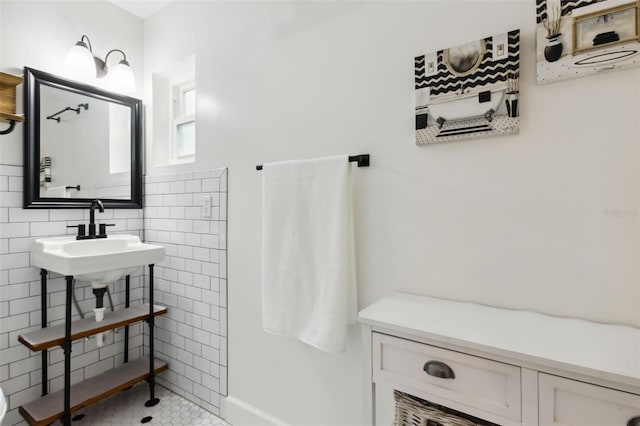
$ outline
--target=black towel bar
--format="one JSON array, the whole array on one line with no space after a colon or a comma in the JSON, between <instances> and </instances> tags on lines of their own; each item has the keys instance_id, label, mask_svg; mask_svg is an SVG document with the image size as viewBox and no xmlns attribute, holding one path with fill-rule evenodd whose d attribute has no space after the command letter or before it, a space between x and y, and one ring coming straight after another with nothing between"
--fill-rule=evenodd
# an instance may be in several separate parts
<instances>
[{"instance_id":1,"label":"black towel bar","mask_svg":"<svg viewBox=\"0 0 640 426\"><path fill-rule=\"evenodd\" d=\"M46 117L46 119L54 120L59 123L60 123L60 119L59 115L67 111L73 111L77 113L75 114L80 114L81 110L83 107L85 111L88 110L89 105L88 103L84 103L82 104L78 104L77 108L67 107L51 115Z\"/></svg>"},{"instance_id":2,"label":"black towel bar","mask_svg":"<svg viewBox=\"0 0 640 426\"><path fill-rule=\"evenodd\" d=\"M349 162L357 162L357 166L360 167L369 167L370 163L370 155L368 154L363 154L359 155L349 156L348 159ZM260 165L256 165L256 170L262 170L264 166Z\"/></svg>"}]
</instances>

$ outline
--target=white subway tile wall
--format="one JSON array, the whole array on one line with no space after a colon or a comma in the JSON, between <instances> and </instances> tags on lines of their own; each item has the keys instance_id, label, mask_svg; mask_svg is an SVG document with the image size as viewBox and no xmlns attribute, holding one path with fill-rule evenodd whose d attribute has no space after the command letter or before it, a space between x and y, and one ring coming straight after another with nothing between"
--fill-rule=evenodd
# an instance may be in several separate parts
<instances>
[{"instance_id":1,"label":"white subway tile wall","mask_svg":"<svg viewBox=\"0 0 640 426\"><path fill-rule=\"evenodd\" d=\"M18 411L18 406L41 397L41 352L32 352L18 341L18 335L41 327L41 296L40 269L30 266L30 245L35 238L40 237L73 234L74 230L66 226L89 221L88 209L22 209L22 166L0 165L0 383L10 408L2 426L26 425ZM97 349L95 339L79 340L72 344L72 383L78 382L108 370L122 363L124 355L124 331L106 334L104 346ZM96 213L97 222L115 223L115 227L109 228L109 233L127 233L142 236L143 210L122 210L108 209L103 213ZM48 325L64 323L64 306L65 282L63 277L51 273L47 283ZM61 389L63 385L64 356L60 347L49 350L49 392ZM81 310L88 316L92 316L95 298L88 283L78 281L75 286L76 294ZM140 357L143 351L143 322L130 327L129 358L134 359ZM131 305L143 303L143 267L140 271L131 277ZM116 310L123 308L125 299L125 284L123 279L109 286ZM74 319L79 319L78 311L72 307Z\"/></svg>"},{"instance_id":2,"label":"white subway tile wall","mask_svg":"<svg viewBox=\"0 0 640 426\"><path fill-rule=\"evenodd\" d=\"M158 377L158 382L178 394L213 413L219 415L220 397L227 395L227 336L226 271L227 249L226 245L227 217L227 169L217 169L157 176L147 176L145 180L144 228L146 242L163 245L166 249L166 258L154 268L155 281L154 302L168 307L168 315L157 317L155 347L157 356L169 361L169 370ZM212 199L210 217L203 217L202 212L203 199L206 195Z\"/></svg>"}]
</instances>

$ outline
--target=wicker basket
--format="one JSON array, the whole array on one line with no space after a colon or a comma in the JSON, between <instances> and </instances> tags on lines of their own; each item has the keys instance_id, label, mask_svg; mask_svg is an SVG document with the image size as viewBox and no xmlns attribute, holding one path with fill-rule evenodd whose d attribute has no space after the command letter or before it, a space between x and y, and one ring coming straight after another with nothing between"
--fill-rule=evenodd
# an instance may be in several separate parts
<instances>
[{"instance_id":1,"label":"wicker basket","mask_svg":"<svg viewBox=\"0 0 640 426\"><path fill-rule=\"evenodd\" d=\"M439 407L426 401L398 391L394 389L395 407L395 417L394 426L478 426L479 424L456 415L452 413L445 412Z\"/></svg>"}]
</instances>

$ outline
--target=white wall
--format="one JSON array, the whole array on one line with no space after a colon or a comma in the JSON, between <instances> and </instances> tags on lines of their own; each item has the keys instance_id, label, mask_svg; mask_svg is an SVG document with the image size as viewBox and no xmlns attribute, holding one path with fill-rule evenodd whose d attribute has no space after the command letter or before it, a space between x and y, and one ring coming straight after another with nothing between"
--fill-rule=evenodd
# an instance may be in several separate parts
<instances>
[{"instance_id":1,"label":"white wall","mask_svg":"<svg viewBox=\"0 0 640 426\"><path fill-rule=\"evenodd\" d=\"M640 101L640 70L635 69L543 86L535 86L534 1L427 1L419 2L180 2L145 21L145 69L147 77L164 63L195 53L198 97L198 161L184 170L229 166L229 396L290 424L362 424L361 345L354 327L346 355L327 355L293 340L263 333L261 325L261 176L254 167L263 162L341 154L371 153L371 168L356 170L356 224L360 307L396 290L604 321L640 325L638 197L638 153ZM422 147L414 145L413 56L515 28L521 28L521 128L520 135ZM230 412L230 422L242 425L242 418ZM149 174L163 173L163 169L148 168Z\"/></svg>"},{"instance_id":2,"label":"white wall","mask_svg":"<svg viewBox=\"0 0 640 426\"><path fill-rule=\"evenodd\" d=\"M24 124L18 124L11 134L0 136L0 385L8 399L9 411L3 425L27 425L17 410L20 405L37 399L41 394L40 354L31 352L17 341L17 335L40 328L40 293L39 270L31 266L29 250L34 238L72 233L66 226L88 221L88 210L44 209L22 210L23 138ZM90 37L96 54L104 56L109 48L120 48L125 51L139 82L143 74L143 30L142 21L106 2L42 2L1 0L0 5L0 71L22 74L24 65L59 75L64 75L64 61L67 50L85 33ZM95 339L76 341L73 346L72 383L91 377L122 363L123 351L123 333L114 336L107 336L107 345L96 349ZM109 209L104 213L97 215L97 221L116 224L108 231L142 235L142 210ZM52 276L48 284L49 296L48 319L52 325L61 323L64 315L64 284L61 278ZM59 390L63 385L63 353L58 347L49 354L49 370L50 390ZM143 325L137 323L130 331L130 360L141 356L143 351ZM78 282L77 295L84 313L96 304L90 286ZM141 271L132 280L132 304L140 303L143 298ZM124 284L122 280L111 287L117 310L124 306ZM17 112L24 112L22 99L23 85L19 85ZM3 122L0 129L7 128ZM139 84L141 94L143 85Z\"/></svg>"},{"instance_id":3,"label":"white wall","mask_svg":"<svg viewBox=\"0 0 640 426\"><path fill-rule=\"evenodd\" d=\"M93 48L93 53L103 59L108 51L116 48L124 51L136 77L137 92L131 96L141 98L144 87L142 82L144 62L143 57L143 27L140 19L105 1L26 1L2 0L0 18L0 67L2 71L22 75L25 66L65 77L64 64L67 52L85 33L90 38ZM13 164L22 165L23 124L18 124L12 134L0 136L0 162L4 164ZM17 113L23 113L24 109L22 96L24 85L18 87ZM120 57L113 53L108 65L115 66Z\"/></svg>"}]
</instances>

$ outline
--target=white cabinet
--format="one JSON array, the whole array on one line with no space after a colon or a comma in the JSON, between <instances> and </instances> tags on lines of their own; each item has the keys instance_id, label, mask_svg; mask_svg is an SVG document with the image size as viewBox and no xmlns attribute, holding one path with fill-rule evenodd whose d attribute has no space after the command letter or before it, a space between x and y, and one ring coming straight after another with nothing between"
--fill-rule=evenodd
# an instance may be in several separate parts
<instances>
[{"instance_id":1,"label":"white cabinet","mask_svg":"<svg viewBox=\"0 0 640 426\"><path fill-rule=\"evenodd\" d=\"M371 389L368 408L371 424L375 424L376 385L384 385L491 422L506 426L640 426L640 344L640 330L626 326L596 324L574 319L565 319L529 312L501 309L467 303L410 295L399 294L375 303L359 313L368 349L366 361L368 382Z\"/></svg>"},{"instance_id":2,"label":"white cabinet","mask_svg":"<svg viewBox=\"0 0 640 426\"><path fill-rule=\"evenodd\" d=\"M601 426L614 425L627 426L631 420L637 418L637 424L640 424L640 395L628 393L547 374L539 373L539 410L540 424L558 426Z\"/></svg>"},{"instance_id":3,"label":"white cabinet","mask_svg":"<svg viewBox=\"0 0 640 426\"><path fill-rule=\"evenodd\" d=\"M401 384L408 388L415 389L427 399L466 412L471 407L519 421L521 417L521 397L520 368L515 366L440 348L408 340L373 332L373 380Z\"/></svg>"}]
</instances>

